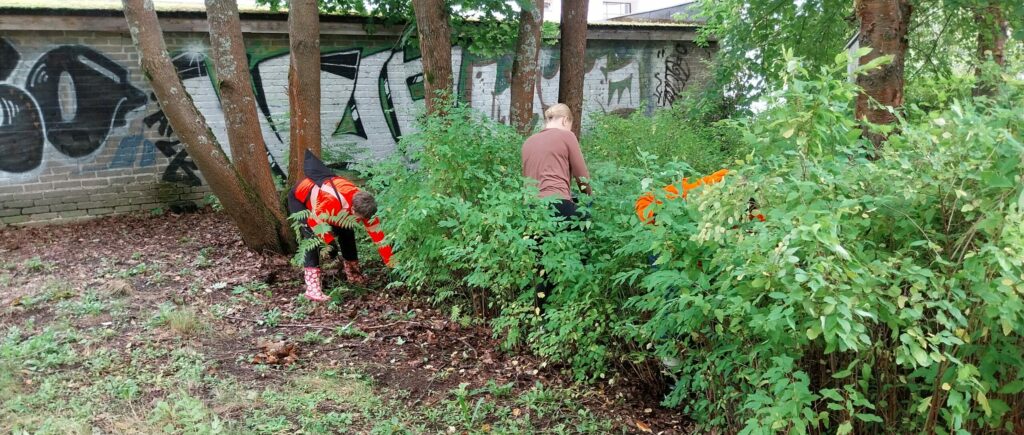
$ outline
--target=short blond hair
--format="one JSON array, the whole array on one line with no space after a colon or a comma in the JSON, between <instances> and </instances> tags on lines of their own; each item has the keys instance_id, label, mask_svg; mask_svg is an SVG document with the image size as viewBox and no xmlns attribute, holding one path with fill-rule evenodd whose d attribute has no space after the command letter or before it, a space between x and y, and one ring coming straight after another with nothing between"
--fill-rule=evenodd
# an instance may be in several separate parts
<instances>
[{"instance_id":1,"label":"short blond hair","mask_svg":"<svg viewBox=\"0 0 1024 435\"><path fill-rule=\"evenodd\" d=\"M557 103L547 108L544 112L546 123L562 117L566 118L570 123L573 122L573 117L571 109L566 104L562 103Z\"/></svg>"}]
</instances>

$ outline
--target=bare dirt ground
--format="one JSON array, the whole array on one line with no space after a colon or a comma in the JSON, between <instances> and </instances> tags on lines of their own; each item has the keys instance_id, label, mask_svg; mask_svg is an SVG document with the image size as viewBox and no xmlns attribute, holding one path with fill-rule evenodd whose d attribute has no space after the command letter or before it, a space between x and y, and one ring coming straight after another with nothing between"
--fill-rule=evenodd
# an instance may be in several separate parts
<instances>
[{"instance_id":1,"label":"bare dirt ground","mask_svg":"<svg viewBox=\"0 0 1024 435\"><path fill-rule=\"evenodd\" d=\"M221 214L206 211L193 214L129 215L58 226L0 229L0 396L7 398L0 407L0 426L10 429L58 433L380 433L618 433L622 432L685 433L687 426L678 412L657 407L657 398L626 386L572 385L556 368L526 354L503 352L487 325L455 322L417 296L384 289L388 277L376 261L363 262L372 282L366 287L353 287L329 271L324 288L336 291L333 304L313 304L302 298L301 273L283 258L259 255L244 248L230 222Z\"/></svg>"}]
</instances>

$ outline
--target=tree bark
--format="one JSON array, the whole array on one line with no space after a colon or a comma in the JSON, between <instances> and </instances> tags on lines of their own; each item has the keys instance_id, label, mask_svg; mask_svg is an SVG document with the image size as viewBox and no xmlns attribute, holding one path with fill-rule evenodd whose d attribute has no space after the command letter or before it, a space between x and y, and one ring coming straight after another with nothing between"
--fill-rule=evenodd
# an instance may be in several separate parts
<instances>
[{"instance_id":1,"label":"tree bark","mask_svg":"<svg viewBox=\"0 0 1024 435\"><path fill-rule=\"evenodd\" d=\"M305 177L303 169L303 157L307 149L317 156L321 156L321 134L320 103L321 97L320 66L319 17L317 0L290 0L288 15L290 57L288 93L291 111L290 124L289 169L289 185L293 185Z\"/></svg>"},{"instance_id":2,"label":"tree bark","mask_svg":"<svg viewBox=\"0 0 1024 435\"><path fill-rule=\"evenodd\" d=\"M236 0L206 0L207 16L210 28L211 51L216 69L216 73L234 166L242 178L246 180L257 194L265 207L270 211L280 223L283 238L290 239L293 234L289 227L271 174L266 145L260 129L254 127L260 125L244 46Z\"/></svg>"},{"instance_id":3,"label":"tree bark","mask_svg":"<svg viewBox=\"0 0 1024 435\"><path fill-rule=\"evenodd\" d=\"M1008 22L1001 9L998 5L991 5L975 13L975 20L978 28L977 47L978 65L975 72L977 80L973 92L974 96L985 95L991 95L996 89L989 83L985 83L983 77L983 64L991 60L1001 67L1005 66L1005 50L1008 37Z\"/></svg>"},{"instance_id":4,"label":"tree bark","mask_svg":"<svg viewBox=\"0 0 1024 435\"><path fill-rule=\"evenodd\" d=\"M544 0L532 0L532 9L524 7L520 13L519 22L519 31L515 58L511 76L511 95L510 122L521 135L527 135L532 132L534 109L533 105L538 73L538 60L541 44L541 32L543 21Z\"/></svg>"},{"instance_id":5,"label":"tree bark","mask_svg":"<svg viewBox=\"0 0 1024 435\"><path fill-rule=\"evenodd\" d=\"M426 107L428 115L443 114L446 106L450 103L450 95L453 88L452 60L451 55L451 29L447 10L444 0L412 0L419 37L420 49L422 57L426 98Z\"/></svg>"},{"instance_id":6,"label":"tree bark","mask_svg":"<svg viewBox=\"0 0 1024 435\"><path fill-rule=\"evenodd\" d=\"M574 117L573 131L579 138L583 119L582 115L584 70L586 61L585 54L587 35L588 0L562 0L559 93L559 101L569 106Z\"/></svg>"},{"instance_id":7,"label":"tree bark","mask_svg":"<svg viewBox=\"0 0 1024 435\"><path fill-rule=\"evenodd\" d=\"M243 242L250 248L259 252L266 251L283 254L288 248L287 240L281 240L280 222L268 208L263 205L259 197L234 168L212 133L205 119L196 108L178 75L167 52L152 0L123 0L124 12L129 29L140 56L140 64L149 80L160 105L172 127L201 172L215 195L219 198L226 212L239 229Z\"/></svg>"},{"instance_id":8,"label":"tree bark","mask_svg":"<svg viewBox=\"0 0 1024 435\"><path fill-rule=\"evenodd\" d=\"M857 84L864 90L857 98L855 113L856 119L874 124L893 124L897 118L885 106L900 109L904 102L904 74L905 56L908 45L907 35L912 11L910 0L856 0L855 11L860 22L859 46L864 47L873 47L872 52L860 58L860 65L865 64L878 57L889 55L893 56L892 62L858 77ZM875 148L879 149L886 139L886 135L872 132L865 126L863 136L872 142ZM879 104L874 104L872 99Z\"/></svg>"}]
</instances>

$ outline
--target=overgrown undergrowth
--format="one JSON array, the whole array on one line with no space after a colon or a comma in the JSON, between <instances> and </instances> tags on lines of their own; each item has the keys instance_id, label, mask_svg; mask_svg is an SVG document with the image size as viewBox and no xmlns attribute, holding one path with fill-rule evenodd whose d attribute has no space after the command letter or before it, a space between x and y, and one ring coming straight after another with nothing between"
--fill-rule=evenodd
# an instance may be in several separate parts
<instances>
[{"instance_id":1,"label":"overgrown undergrowth","mask_svg":"<svg viewBox=\"0 0 1024 435\"><path fill-rule=\"evenodd\" d=\"M404 138L401 158L374 168L385 229L395 247L400 283L420 289L458 314L470 307L488 319L508 347L523 346L571 371L579 381L644 383L666 392L664 405L677 407L704 427L744 433L791 432L916 432L1019 431L1024 423L1024 341L1024 213L1021 84L1009 78L997 97L951 101L925 110L914 107L881 153L870 152L851 113L858 90L845 79L845 55L833 66L809 72L797 59L786 59L787 85L766 100L768 109L757 116L712 127L692 127L669 111L653 117L602 121L583 150L590 163L595 196L581 200L591 217L570 232L550 218L549 208L519 174L519 135L461 108L426 123L421 133ZM723 183L705 186L685 201L667 201L660 186L722 167L732 170ZM656 225L642 225L632 211L635 198L652 189L659 198ZM534 288L543 269L556 286L542 318L533 314ZM753 197L767 219L763 222L749 219L747 204Z\"/></svg>"}]
</instances>

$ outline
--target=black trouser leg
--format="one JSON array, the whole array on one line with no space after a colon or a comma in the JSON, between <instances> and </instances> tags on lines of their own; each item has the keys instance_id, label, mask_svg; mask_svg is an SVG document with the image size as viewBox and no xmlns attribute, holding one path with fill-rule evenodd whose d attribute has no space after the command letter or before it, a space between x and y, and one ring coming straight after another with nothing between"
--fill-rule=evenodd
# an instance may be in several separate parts
<instances>
[{"instance_id":1,"label":"black trouser leg","mask_svg":"<svg viewBox=\"0 0 1024 435\"><path fill-rule=\"evenodd\" d=\"M320 249L312 249L304 253L304 267L319 267L320 261ZM289 194L288 199L288 206L289 214L293 214L301 211L306 210L305 205L298 201L293 194ZM315 237L315 235L305 220L303 220L300 227L300 234L303 239L307 239Z\"/></svg>"},{"instance_id":2,"label":"black trouser leg","mask_svg":"<svg viewBox=\"0 0 1024 435\"><path fill-rule=\"evenodd\" d=\"M347 261L353 261L358 260L358 255L355 238L355 231L351 228L336 227L332 230L340 247L340 252L343 259ZM337 256L337 253L332 253L333 258Z\"/></svg>"},{"instance_id":3,"label":"black trouser leg","mask_svg":"<svg viewBox=\"0 0 1024 435\"><path fill-rule=\"evenodd\" d=\"M535 313L539 315L543 313L543 307L550 296L554 287L551 282L548 274L542 265L538 263L538 270L543 273L543 277L535 288ZM556 219L570 220L576 217L580 217L574 202L570 200L563 200L553 205L556 211ZM565 229L570 230L579 228L569 224ZM543 246L543 239L538 243Z\"/></svg>"}]
</instances>

